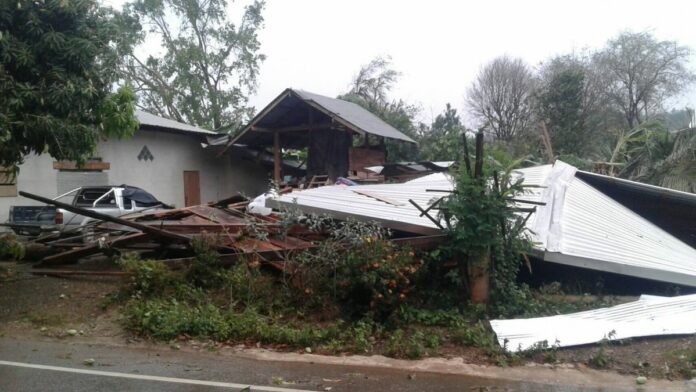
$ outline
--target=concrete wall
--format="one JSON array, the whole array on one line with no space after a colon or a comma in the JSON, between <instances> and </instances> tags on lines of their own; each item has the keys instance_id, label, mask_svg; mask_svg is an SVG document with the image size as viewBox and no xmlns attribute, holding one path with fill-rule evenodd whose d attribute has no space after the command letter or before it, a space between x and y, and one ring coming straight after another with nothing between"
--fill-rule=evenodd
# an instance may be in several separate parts
<instances>
[{"instance_id":1,"label":"concrete wall","mask_svg":"<svg viewBox=\"0 0 696 392\"><path fill-rule=\"evenodd\" d=\"M218 200L240 192L249 196L255 196L267 190L268 186L268 172L259 165L233 156L216 157L214 153L201 148L201 138L195 135L179 134L158 131L140 130L133 138L101 142L95 155L110 163L110 170L105 171L108 183L112 185L126 184L143 188L163 202L179 207L184 207L183 171L200 171L201 203ZM57 196L65 184L58 170L53 169L54 159L45 154L28 156L21 166L17 181L17 189L49 197ZM10 205L32 205L41 204L22 197L0 197L0 222L7 221ZM154 160L138 160L138 155L146 145L154 158ZM105 181L102 174L99 183Z\"/></svg>"}]
</instances>

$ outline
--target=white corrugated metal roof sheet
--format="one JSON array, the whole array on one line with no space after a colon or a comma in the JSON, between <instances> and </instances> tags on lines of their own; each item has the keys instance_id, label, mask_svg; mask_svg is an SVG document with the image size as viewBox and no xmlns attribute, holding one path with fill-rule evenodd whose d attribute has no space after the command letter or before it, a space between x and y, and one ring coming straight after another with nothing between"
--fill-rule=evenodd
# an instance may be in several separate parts
<instances>
[{"instance_id":1,"label":"white corrugated metal roof sheet","mask_svg":"<svg viewBox=\"0 0 696 392\"><path fill-rule=\"evenodd\" d=\"M510 351L526 350L541 342L545 342L550 346L564 347L595 343L605 339L621 339L651 336L692 334L696 333L696 294L669 298L665 297L643 296L637 301L616 306L566 315L526 319L500 320L492 320L491 325L497 336L499 344Z\"/></svg>"},{"instance_id":2,"label":"white corrugated metal roof sheet","mask_svg":"<svg viewBox=\"0 0 696 392\"><path fill-rule=\"evenodd\" d=\"M532 231L536 249L542 253L545 261L692 286L696 286L696 250L574 176L576 169L562 162L523 169L517 172L524 177L524 185L537 186L529 188L523 199L545 202L529 220L526 225ZM376 221L389 228L424 234L433 234L440 231L436 225L409 203L409 198L424 208L445 193L432 192L428 190L452 190L453 186L446 173L436 173L401 184L366 185L353 187L331 186L287 194L270 203L275 206L296 207L305 212L328 213L339 219L350 217L367 221ZM380 197L397 203L381 202Z\"/></svg>"}]
</instances>

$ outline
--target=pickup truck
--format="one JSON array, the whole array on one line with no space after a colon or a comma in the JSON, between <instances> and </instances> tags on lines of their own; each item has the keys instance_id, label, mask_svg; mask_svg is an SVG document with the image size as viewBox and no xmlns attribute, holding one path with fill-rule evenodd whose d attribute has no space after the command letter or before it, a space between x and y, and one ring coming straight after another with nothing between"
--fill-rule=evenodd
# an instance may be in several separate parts
<instances>
[{"instance_id":1,"label":"pickup truck","mask_svg":"<svg viewBox=\"0 0 696 392\"><path fill-rule=\"evenodd\" d=\"M57 200L72 197L71 205L113 216L121 216L146 211L173 208L158 200L148 192L136 187L125 185L119 186L98 186L77 188L58 196L53 199ZM46 231L62 231L80 228L93 219L58 208L47 206L11 206L10 211L10 218L8 222L2 225L9 227L18 234L36 235Z\"/></svg>"}]
</instances>

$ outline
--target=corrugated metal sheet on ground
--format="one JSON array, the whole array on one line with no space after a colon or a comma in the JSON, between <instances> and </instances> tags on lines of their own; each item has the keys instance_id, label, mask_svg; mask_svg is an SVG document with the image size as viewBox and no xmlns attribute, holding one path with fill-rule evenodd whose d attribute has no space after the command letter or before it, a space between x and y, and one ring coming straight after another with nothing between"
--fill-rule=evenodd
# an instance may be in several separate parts
<instances>
[{"instance_id":1,"label":"corrugated metal sheet on ground","mask_svg":"<svg viewBox=\"0 0 696 392\"><path fill-rule=\"evenodd\" d=\"M523 176L525 185L532 186L521 199L545 202L527 222L537 249L542 253L545 261L692 286L696 286L696 250L612 199L575 176L576 168L559 161L555 164L522 169L516 172ZM297 208L305 212L327 213L339 219L350 217L366 221L376 221L388 228L423 234L434 234L441 230L409 202L409 198L424 208L446 193L431 190L452 191L453 186L446 173L436 173L401 184L366 185L353 187L331 186L290 193L270 202L274 207Z\"/></svg>"},{"instance_id":2,"label":"corrugated metal sheet on ground","mask_svg":"<svg viewBox=\"0 0 696 392\"><path fill-rule=\"evenodd\" d=\"M669 298L665 297L643 296L637 301L611 307L571 314L528 319L492 320L491 325L496 334L500 345L510 351L528 350L543 341L549 346L564 347L596 343L606 338L611 340L664 335L686 335L696 333L696 294Z\"/></svg>"}]
</instances>

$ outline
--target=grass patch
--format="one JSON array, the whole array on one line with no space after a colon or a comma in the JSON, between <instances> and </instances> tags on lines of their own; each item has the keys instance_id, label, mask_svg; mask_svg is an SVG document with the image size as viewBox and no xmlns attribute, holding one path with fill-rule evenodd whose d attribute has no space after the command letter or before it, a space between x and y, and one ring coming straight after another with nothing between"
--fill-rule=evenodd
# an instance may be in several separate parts
<instances>
[{"instance_id":1,"label":"grass patch","mask_svg":"<svg viewBox=\"0 0 696 392\"><path fill-rule=\"evenodd\" d=\"M66 325L67 319L64 315L60 314L44 314L28 313L23 319L24 321L29 323L35 326L40 327L46 326L47 327L61 327Z\"/></svg>"}]
</instances>

